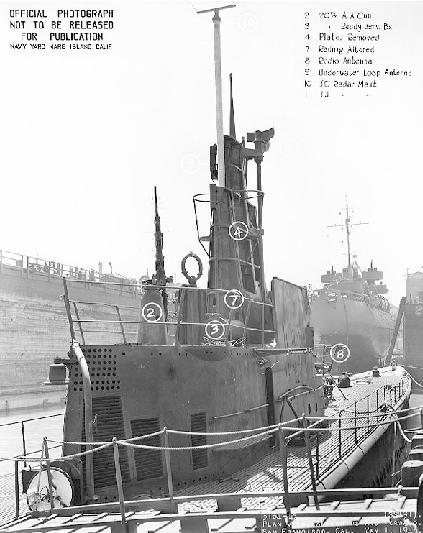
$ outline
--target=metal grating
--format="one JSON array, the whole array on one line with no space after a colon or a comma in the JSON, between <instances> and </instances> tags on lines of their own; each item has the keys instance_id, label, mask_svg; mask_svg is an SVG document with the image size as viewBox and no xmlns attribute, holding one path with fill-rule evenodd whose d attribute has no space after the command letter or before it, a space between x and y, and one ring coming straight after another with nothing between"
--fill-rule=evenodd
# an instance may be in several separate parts
<instances>
[{"instance_id":1,"label":"metal grating","mask_svg":"<svg viewBox=\"0 0 423 533\"><path fill-rule=\"evenodd\" d=\"M137 480L142 480L160 477L163 475L163 467L161 450L141 449L135 449L134 453L134 457L137 474ZM160 430L159 418L149 418L147 419L135 419L131 421L131 429L133 438L156 432ZM160 434L156 436L141 440L140 443L152 446L161 446Z\"/></svg>"},{"instance_id":2,"label":"metal grating","mask_svg":"<svg viewBox=\"0 0 423 533\"><path fill-rule=\"evenodd\" d=\"M120 439L125 439L125 435L121 402L121 398L117 396L104 396L106 397L93 398L92 405L93 416L96 421L94 428L94 441L111 441L113 437ZM95 488L99 488L116 485L113 448L111 447L94 453L93 465L94 471L94 484ZM126 449L120 448L120 465L122 477L124 483L130 481L129 465L127 453ZM85 430L84 423L82 423L82 441L85 441ZM83 413L83 420L86 413ZM85 457L83 457L85 467Z\"/></svg>"},{"instance_id":3,"label":"metal grating","mask_svg":"<svg viewBox=\"0 0 423 533\"><path fill-rule=\"evenodd\" d=\"M192 458L193 470L204 468L208 466L208 456L207 449L192 449ZM206 412L194 414L191 415L191 432L206 432ZM207 439L206 435L191 435L191 446L196 446L203 445L207 444Z\"/></svg>"}]
</instances>

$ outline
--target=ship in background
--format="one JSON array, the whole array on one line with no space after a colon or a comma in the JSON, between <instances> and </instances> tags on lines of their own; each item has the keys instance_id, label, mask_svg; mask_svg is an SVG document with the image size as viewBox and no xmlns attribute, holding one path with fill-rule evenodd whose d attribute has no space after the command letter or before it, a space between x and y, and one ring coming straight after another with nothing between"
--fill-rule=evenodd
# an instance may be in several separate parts
<instances>
[{"instance_id":1,"label":"ship in background","mask_svg":"<svg viewBox=\"0 0 423 533\"><path fill-rule=\"evenodd\" d=\"M419 270L413 273L407 272L406 285L406 296L402 298L399 307L397 321L399 325L403 320L403 359L398 359L402 364L406 365L407 370L418 383L423 383L423 272Z\"/></svg>"},{"instance_id":2,"label":"ship in background","mask_svg":"<svg viewBox=\"0 0 423 533\"><path fill-rule=\"evenodd\" d=\"M356 260L351 261L351 246L350 242L351 226L356 225L351 223L349 207L346 200L346 217L343 225L346 232L348 264L341 272L337 272L333 267L321 276L322 288L312 293L311 298L311 325L315 328L316 342L328 348L340 344L348 346L349 357L341 363L333 363L335 372L358 372L365 371L384 362L389 348L394 326L394 321L390 304L384 296L388 291L387 286L383 282L383 272L374 267L372 262L367 270L361 270ZM329 352L326 348L322 352Z\"/></svg>"}]
</instances>

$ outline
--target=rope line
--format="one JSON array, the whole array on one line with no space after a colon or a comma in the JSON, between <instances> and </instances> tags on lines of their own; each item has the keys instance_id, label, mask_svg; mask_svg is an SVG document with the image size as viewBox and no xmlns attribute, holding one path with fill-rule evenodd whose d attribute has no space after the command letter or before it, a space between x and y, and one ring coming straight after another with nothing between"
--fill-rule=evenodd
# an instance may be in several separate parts
<instances>
[{"instance_id":1,"label":"rope line","mask_svg":"<svg viewBox=\"0 0 423 533\"><path fill-rule=\"evenodd\" d=\"M298 417L284 423L243 430L220 432L196 432L180 430L167 429L168 433L183 435L206 436L212 437L219 436L235 435L249 433L265 431L282 427L289 431L313 431L311 427L307 428L291 427L288 425L293 422L297 422L301 419ZM394 411L391 405L385 403L381 405L390 408L392 413L400 414L405 413L410 413L410 416L404 416L401 418L406 419L416 415L413 411L419 411L423 409L423 405ZM119 443L126 442L130 443L135 441L149 438L160 435L165 431L160 429L160 431L149 434L118 441ZM310 421L316 421L322 423L326 421L339 421L340 416L324 417L320 417L310 416L305 418ZM354 416L348 418L344 417L343 420L353 420L368 419L370 413L377 413L373 410L368 412L361 412ZM60 441L48 438L48 442L59 444L63 444L83 446L88 442L78 441ZM108 445L108 441L98 441L89 443L94 446L101 445ZM388 414L382 412L373 416L379 418ZM329 432L334 430L327 428L319 428L319 431L324 431ZM363 427L355 425L344 429L353 429ZM382 422L378 425L385 425L393 422ZM348 409L341 412L350 412ZM259 435L253 435L250 437L256 437ZM236 442L235 440L230 442Z\"/></svg>"},{"instance_id":2,"label":"rope line","mask_svg":"<svg viewBox=\"0 0 423 533\"><path fill-rule=\"evenodd\" d=\"M172 447L143 445L123 440L116 440L118 445L123 446L141 449L146 449L180 451L198 449L208 449L236 444L250 440L265 437L282 429L299 433L310 432L332 432L340 431L336 428L314 428L310 427L306 428L291 427L280 424L274 427L269 426L269 429L258 434L251 435L228 441L217 443L194 446ZM60 460L69 460L96 452L107 448L113 446L113 442L109 442L100 446L95 443L84 442L83 445L95 446L93 449L61 457ZM16 457L10 458L1 457L0 460L8 460L16 462L23 461L38 462L42 461L47 462L57 461L59 459L41 457L35 458L20 455ZM367 425L368 428L375 428L389 425L393 423L399 423L398 420L389 420ZM344 426L340 429L344 431L359 429L365 427L361 425ZM391 416L397 414L394 411L390 413L382 413L377 416ZM413 413L409 415L402 417L402 420L415 416ZM410 440L404 434L405 440ZM186 432L187 436L191 432ZM403 433L402 426L401 433Z\"/></svg>"},{"instance_id":3,"label":"rope line","mask_svg":"<svg viewBox=\"0 0 423 533\"><path fill-rule=\"evenodd\" d=\"M315 427L327 421L339 422L343 420L356 421L352 426L341 426L343 431L362 429L362 425L356 423L363 419L377 419L376 423L367 424L367 428L375 428L389 425L393 423L397 425L402 436L407 442L411 442L405 434L398 417L399 414L410 413L401 417L401 421L415 416L416 411L422 411L423 405L404 409L395 410L392 405L385 403L380 406L390 410L382 412L371 411L348 417L335 416L327 417L320 417L310 416L305 418L309 421L317 421L308 427L293 427L289 425L303 420L298 417L286 422L262 427L243 430L220 432L196 432L179 430L165 429L149 434L116 441L118 445L123 446L142 449L169 450L175 451L199 449L209 449L217 447L229 446L254 439L264 438L282 429L288 432L292 431L296 435L308 432L328 432L333 433L339 431L335 424L331 424L331 427ZM161 435L165 432L180 435L208 436L210 438L221 436L239 435L250 434L236 439L215 443L193 446L173 447L167 446L155 446L135 443L139 441ZM112 446L114 441L88 442L57 441L49 438L47 442L58 444L62 444L93 447L88 450L61 457L60 460L69 460L91 454ZM11 457L0 457L0 461L11 461L48 462L57 461L57 458L45 458L43 453L38 457L27 457L35 451L28 454ZM381 417L387 418L393 416L397 417L393 420L380 421ZM343 410L339 414L351 411Z\"/></svg>"},{"instance_id":4,"label":"rope line","mask_svg":"<svg viewBox=\"0 0 423 533\"><path fill-rule=\"evenodd\" d=\"M410 374L410 377L411 379L418 387L423 388L423 384L422 384L419 382ZM412 368L417 368L415 367L409 367Z\"/></svg>"}]
</instances>

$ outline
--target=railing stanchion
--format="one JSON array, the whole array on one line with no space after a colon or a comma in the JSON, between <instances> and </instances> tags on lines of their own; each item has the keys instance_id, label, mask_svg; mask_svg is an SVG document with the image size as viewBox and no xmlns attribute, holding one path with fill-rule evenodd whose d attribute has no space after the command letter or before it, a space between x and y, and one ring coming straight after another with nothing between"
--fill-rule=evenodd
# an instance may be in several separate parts
<instances>
[{"instance_id":1,"label":"railing stanchion","mask_svg":"<svg viewBox=\"0 0 423 533\"><path fill-rule=\"evenodd\" d=\"M357 401L355 401L354 404L354 433L355 445L359 444L358 443L358 428L357 407Z\"/></svg>"},{"instance_id":2,"label":"railing stanchion","mask_svg":"<svg viewBox=\"0 0 423 533\"><path fill-rule=\"evenodd\" d=\"M391 486L394 487L395 485L395 473L396 463L395 459L396 449L396 422L394 418L393 429L393 439L392 460L392 467L391 482Z\"/></svg>"},{"instance_id":3,"label":"railing stanchion","mask_svg":"<svg viewBox=\"0 0 423 533\"><path fill-rule=\"evenodd\" d=\"M370 425L370 408L369 395L367 398L367 433L369 433Z\"/></svg>"},{"instance_id":4,"label":"railing stanchion","mask_svg":"<svg viewBox=\"0 0 423 533\"><path fill-rule=\"evenodd\" d=\"M23 453L24 457L26 457L26 445L25 434L25 430L24 421L21 422L21 427L22 443ZM24 460L24 465L25 469L27 467L27 463L26 458Z\"/></svg>"},{"instance_id":5,"label":"railing stanchion","mask_svg":"<svg viewBox=\"0 0 423 533\"><path fill-rule=\"evenodd\" d=\"M49 454L47 441L47 437L44 437L43 440L44 454L46 461L46 466L49 489L50 510L53 511L54 507L53 490L52 476L51 471L49 458Z\"/></svg>"},{"instance_id":6,"label":"railing stanchion","mask_svg":"<svg viewBox=\"0 0 423 533\"><path fill-rule=\"evenodd\" d=\"M378 410L379 406L379 391L380 390L376 389L376 410Z\"/></svg>"},{"instance_id":7,"label":"railing stanchion","mask_svg":"<svg viewBox=\"0 0 423 533\"><path fill-rule=\"evenodd\" d=\"M75 315L77 319L80 332L81 336L82 343L85 345L85 340L82 326L82 322L80 321L80 317L76 302L73 302L74 312L75 310Z\"/></svg>"},{"instance_id":8,"label":"railing stanchion","mask_svg":"<svg viewBox=\"0 0 423 533\"><path fill-rule=\"evenodd\" d=\"M122 478L119 457L119 452L118 445L116 437L113 437L112 442L113 440L115 473L118 491L119 502L121 517L121 522L124 527L126 532L128 532L128 526L126 521L125 504L124 498Z\"/></svg>"},{"instance_id":9,"label":"railing stanchion","mask_svg":"<svg viewBox=\"0 0 423 533\"><path fill-rule=\"evenodd\" d=\"M74 328L73 321L70 308L69 296L68 291L67 282L65 277L63 277L64 295L64 297L65 307L69 323L70 330L72 342L73 341L77 340L76 339Z\"/></svg>"},{"instance_id":10,"label":"railing stanchion","mask_svg":"<svg viewBox=\"0 0 423 533\"><path fill-rule=\"evenodd\" d=\"M185 296L186 292L182 289L180 289L179 305L178 309L177 324L175 334L175 344L178 348L179 347L181 343L181 334L180 327L183 314L183 308L185 301Z\"/></svg>"},{"instance_id":11,"label":"railing stanchion","mask_svg":"<svg viewBox=\"0 0 423 533\"><path fill-rule=\"evenodd\" d=\"M338 449L339 459L341 459L342 455L342 423L341 412L339 412L338 425Z\"/></svg>"},{"instance_id":12,"label":"railing stanchion","mask_svg":"<svg viewBox=\"0 0 423 533\"><path fill-rule=\"evenodd\" d=\"M167 477L169 496L171 503L173 504L174 491L173 488L173 479L171 469L170 455L169 444L169 438L166 426L164 428L164 432L165 454L165 461L166 465Z\"/></svg>"},{"instance_id":13,"label":"railing stanchion","mask_svg":"<svg viewBox=\"0 0 423 533\"><path fill-rule=\"evenodd\" d=\"M122 322L121 314L118 305L115 306L119 321L124 344L127 344L127 342L125 334L124 326Z\"/></svg>"},{"instance_id":14,"label":"railing stanchion","mask_svg":"<svg viewBox=\"0 0 423 533\"><path fill-rule=\"evenodd\" d=\"M317 429L316 434L316 479L319 480L320 476L319 463L320 459L319 440L320 442L319 436L319 432Z\"/></svg>"},{"instance_id":15,"label":"railing stanchion","mask_svg":"<svg viewBox=\"0 0 423 533\"><path fill-rule=\"evenodd\" d=\"M303 412L302 418L303 428L305 429L304 433L304 437L306 448L307 453L310 472L310 475L313 492L314 503L317 509L319 509L319 503L317 494L316 481L313 464L311 451L310 438L309 432L307 430L307 421Z\"/></svg>"},{"instance_id":16,"label":"railing stanchion","mask_svg":"<svg viewBox=\"0 0 423 533\"><path fill-rule=\"evenodd\" d=\"M279 440L281 459L282 463L283 477L283 486L284 490L283 495L284 504L286 512L289 517L291 514L290 498L289 493L288 468L288 457L286 441L283 428L279 424Z\"/></svg>"},{"instance_id":17,"label":"railing stanchion","mask_svg":"<svg viewBox=\"0 0 423 533\"><path fill-rule=\"evenodd\" d=\"M18 471L19 466L19 462L16 460L14 463L14 472L15 492L15 518L18 519L20 511L19 508L19 469Z\"/></svg>"}]
</instances>

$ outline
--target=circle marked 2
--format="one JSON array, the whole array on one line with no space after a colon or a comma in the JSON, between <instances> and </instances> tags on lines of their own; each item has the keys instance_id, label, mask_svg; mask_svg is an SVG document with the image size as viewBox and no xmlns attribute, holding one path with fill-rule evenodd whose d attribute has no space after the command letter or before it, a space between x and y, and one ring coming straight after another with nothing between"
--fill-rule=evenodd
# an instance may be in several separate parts
<instances>
[{"instance_id":1,"label":"circle marked 2","mask_svg":"<svg viewBox=\"0 0 423 533\"><path fill-rule=\"evenodd\" d=\"M163 311L161 306L155 302L147 302L142 308L142 309L141 313L143 318L148 322L155 322L159 321L162 317L163 315Z\"/></svg>"}]
</instances>

